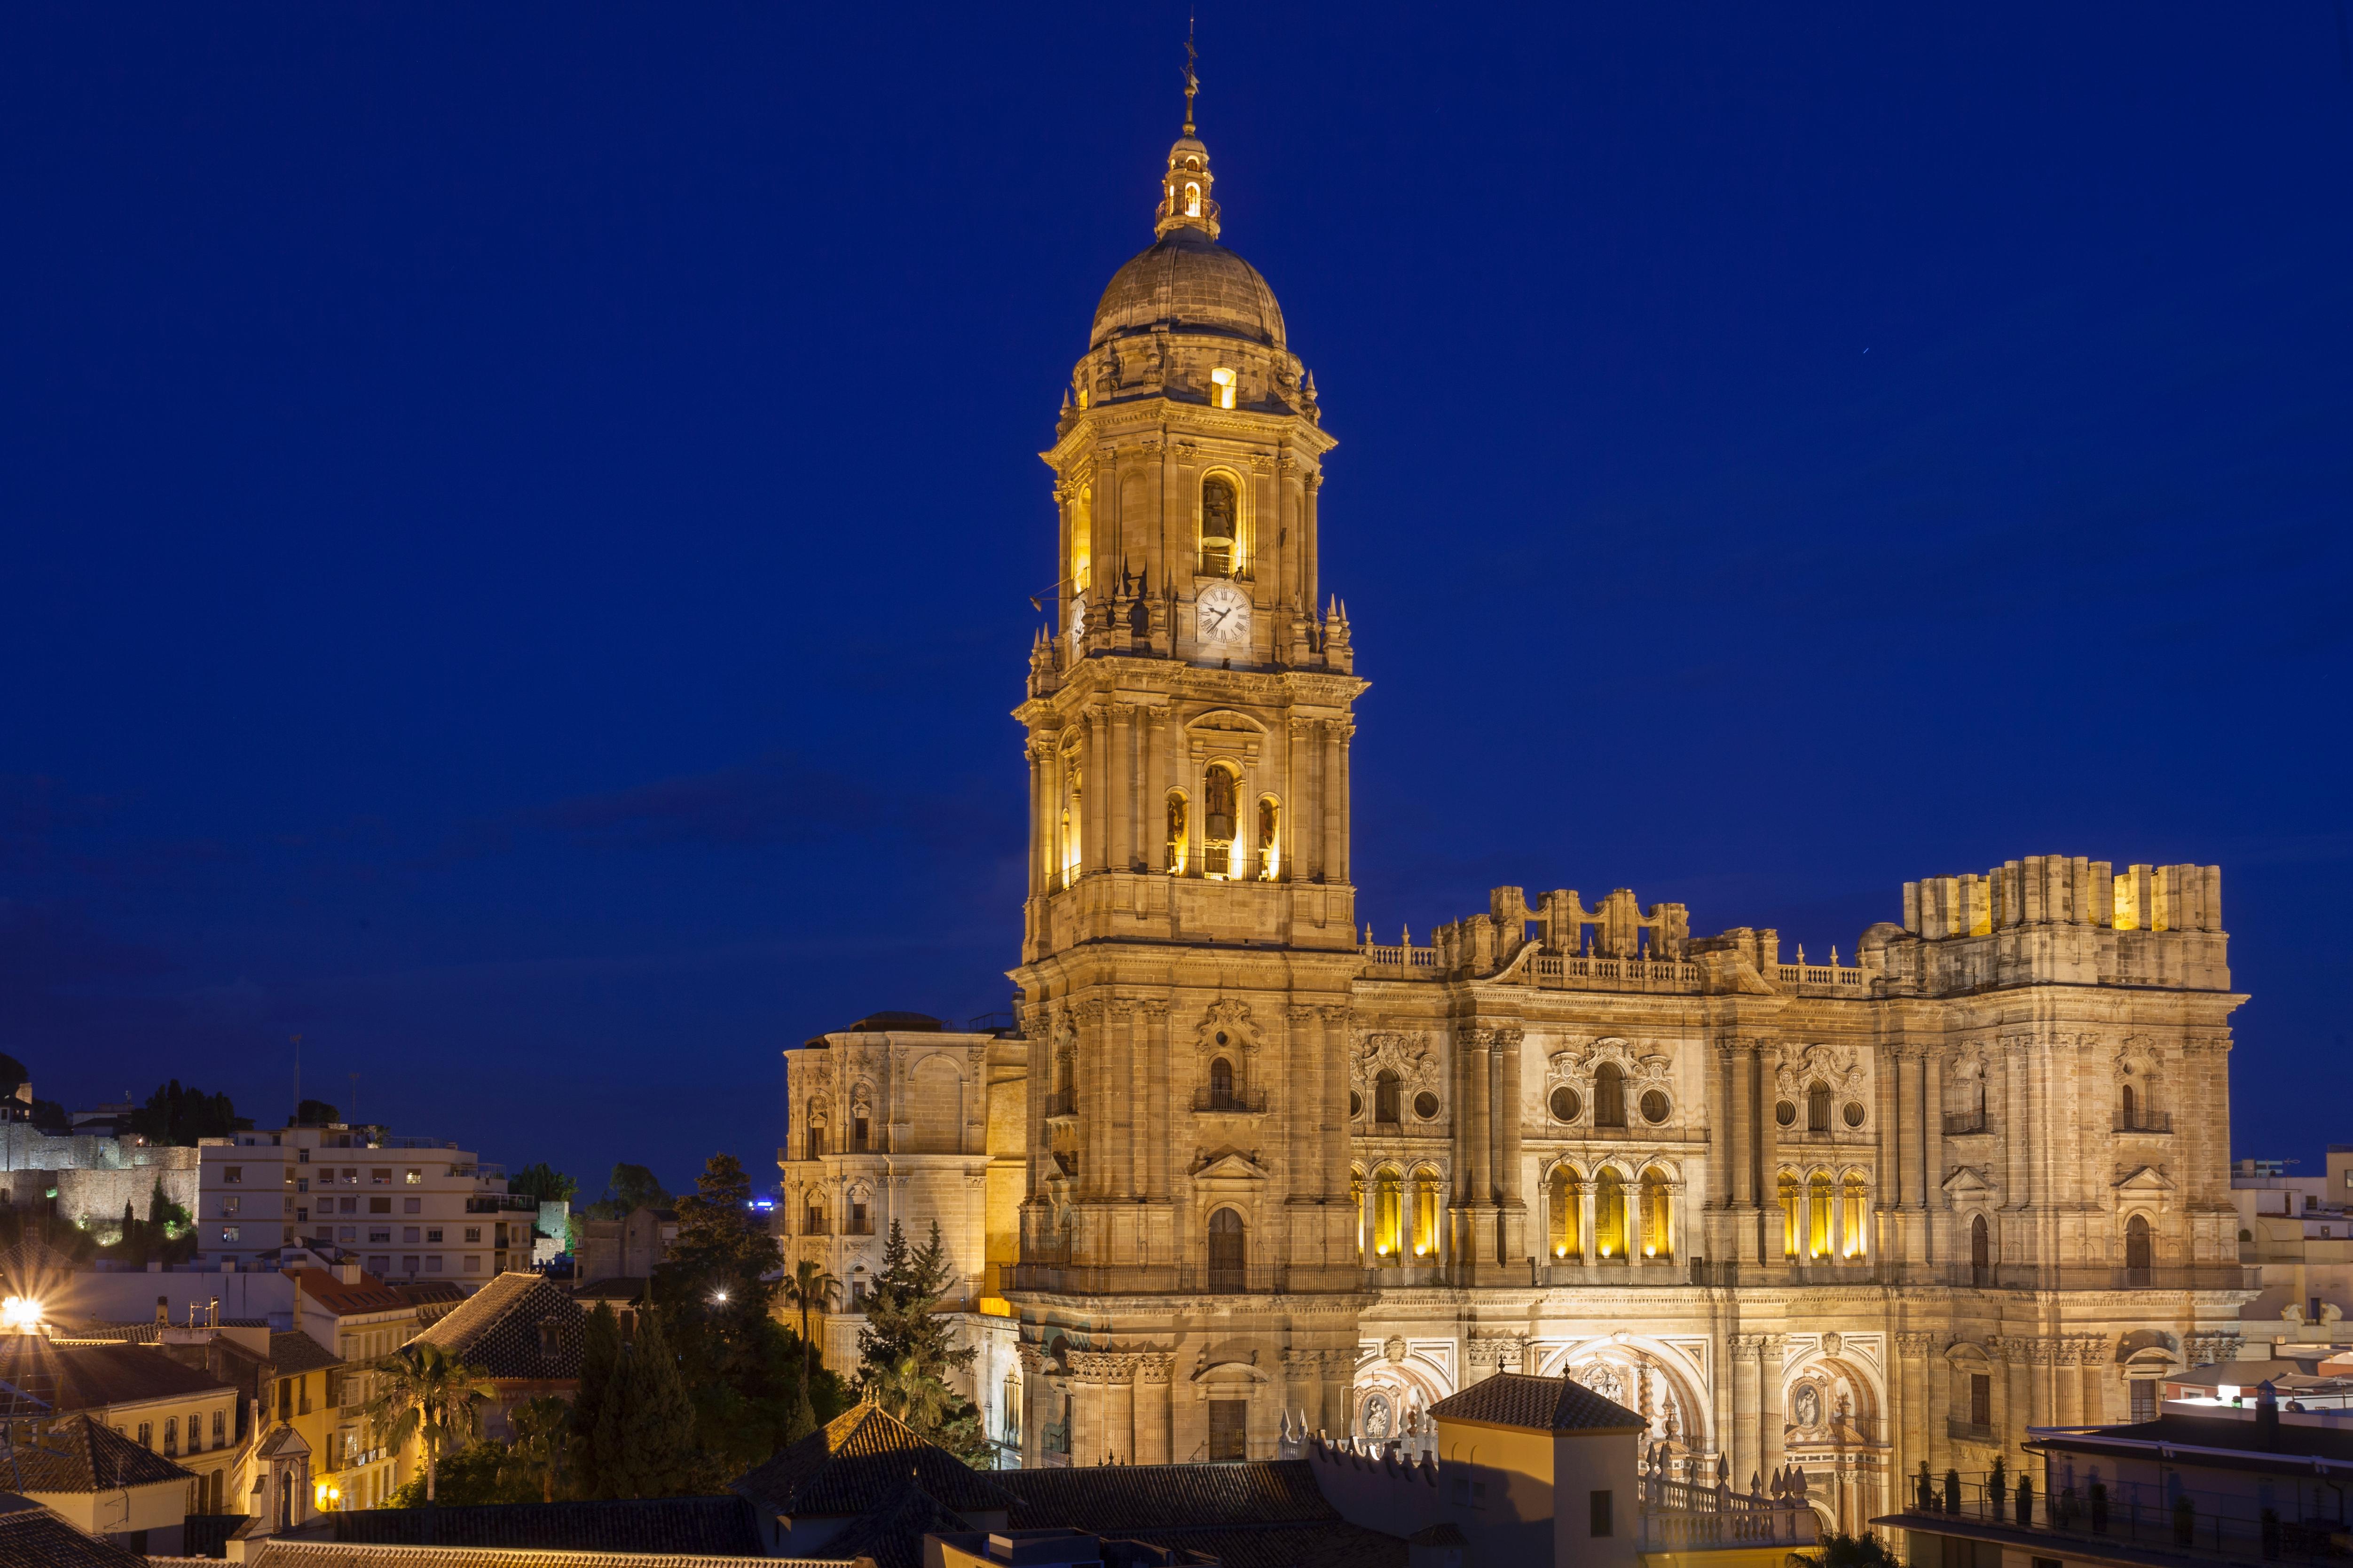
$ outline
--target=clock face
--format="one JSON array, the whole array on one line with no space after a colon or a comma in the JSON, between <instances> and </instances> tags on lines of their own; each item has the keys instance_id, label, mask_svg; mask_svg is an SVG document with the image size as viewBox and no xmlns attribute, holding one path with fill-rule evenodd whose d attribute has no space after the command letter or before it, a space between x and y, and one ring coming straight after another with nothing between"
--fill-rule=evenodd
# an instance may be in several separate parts
<instances>
[{"instance_id":1,"label":"clock face","mask_svg":"<svg viewBox=\"0 0 2353 1568\"><path fill-rule=\"evenodd\" d=\"M1068 636L1073 642L1083 637L1086 621L1086 601L1083 592L1072 594L1070 603Z\"/></svg>"},{"instance_id":2,"label":"clock face","mask_svg":"<svg viewBox=\"0 0 2353 1568\"><path fill-rule=\"evenodd\" d=\"M1250 641L1250 601L1246 594L1228 584L1216 584L1203 590L1197 599L1197 637L1205 650L1225 658L1248 647Z\"/></svg>"}]
</instances>

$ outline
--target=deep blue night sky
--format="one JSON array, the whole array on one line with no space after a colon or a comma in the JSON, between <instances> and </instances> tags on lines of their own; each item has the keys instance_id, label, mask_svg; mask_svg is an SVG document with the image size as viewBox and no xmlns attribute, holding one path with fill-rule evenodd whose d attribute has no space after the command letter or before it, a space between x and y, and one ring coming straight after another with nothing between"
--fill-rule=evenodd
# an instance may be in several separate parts
<instances>
[{"instance_id":1,"label":"deep blue night sky","mask_svg":"<svg viewBox=\"0 0 2353 1568\"><path fill-rule=\"evenodd\" d=\"M1156 169L1177 124L1182 5L1125 7L11 7L0 21L0 1044L69 1105L190 1079L269 1120L291 1109L294 1033L308 1091L395 1125L588 1176L631 1158L679 1186L719 1147L773 1178L785 1046L885 1006L964 1018L1006 1006L1018 934L1024 768L1011 720L1054 544L1043 447L1103 282L1148 239ZM1769 923L1816 956L1897 911L1900 882L2040 852L2220 864L2238 984L2234 1145L2316 1163L2348 1038L2347 603L2353 585L2353 72L2333 5L1613 8L1203 6L1201 117L1232 244L1273 283L1337 437L1322 506L1325 584L1348 599L1366 676L1355 768L1360 909L1386 938L1471 910L1500 882L1687 900L1695 931Z\"/></svg>"}]
</instances>

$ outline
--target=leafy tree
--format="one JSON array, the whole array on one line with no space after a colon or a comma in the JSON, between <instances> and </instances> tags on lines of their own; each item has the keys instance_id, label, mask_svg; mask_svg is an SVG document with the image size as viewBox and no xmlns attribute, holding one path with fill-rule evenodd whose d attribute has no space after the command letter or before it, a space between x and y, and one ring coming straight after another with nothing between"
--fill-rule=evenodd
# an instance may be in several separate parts
<instances>
[{"instance_id":1,"label":"leafy tree","mask_svg":"<svg viewBox=\"0 0 2353 1568\"><path fill-rule=\"evenodd\" d=\"M739 1161L723 1152L710 1158L694 1192L676 1201L680 1229L668 1259L657 1267L651 1287L697 1411L698 1447L711 1465L732 1475L760 1462L786 1436L801 1393L793 1346L770 1311L781 1261L776 1242L750 1204L750 1182Z\"/></svg>"},{"instance_id":2,"label":"leafy tree","mask_svg":"<svg viewBox=\"0 0 2353 1568\"><path fill-rule=\"evenodd\" d=\"M530 1196L542 1203L567 1202L577 1194L578 1183L573 1178L554 1169L543 1161L526 1167L509 1177L509 1193Z\"/></svg>"},{"instance_id":3,"label":"leafy tree","mask_svg":"<svg viewBox=\"0 0 2353 1568\"><path fill-rule=\"evenodd\" d=\"M444 1444L473 1432L476 1405L495 1394L477 1369L449 1356L428 1341L407 1344L375 1365L375 1388L364 1414L370 1429L396 1451L413 1438L421 1440L426 1460L425 1501L436 1502L436 1461Z\"/></svg>"},{"instance_id":4,"label":"leafy tree","mask_svg":"<svg viewBox=\"0 0 2353 1568\"><path fill-rule=\"evenodd\" d=\"M293 1120L294 1124L303 1126L319 1126L339 1123L342 1120L342 1113L339 1108L331 1103L305 1098L299 1102Z\"/></svg>"},{"instance_id":5,"label":"leafy tree","mask_svg":"<svg viewBox=\"0 0 2353 1568\"><path fill-rule=\"evenodd\" d=\"M428 1475L418 1475L394 1491L385 1500L385 1507L463 1506L542 1500L537 1483L516 1465L512 1450L490 1440L478 1440L459 1448L441 1460L438 1468L438 1497L428 1497Z\"/></svg>"},{"instance_id":6,"label":"leafy tree","mask_svg":"<svg viewBox=\"0 0 2353 1568\"><path fill-rule=\"evenodd\" d=\"M809 1321L812 1310L821 1314L829 1311L839 1297L841 1282L815 1259L805 1258L796 1260L791 1275L782 1282L781 1294L785 1303L798 1310L803 1353L803 1386L809 1384L815 1368Z\"/></svg>"},{"instance_id":7,"label":"leafy tree","mask_svg":"<svg viewBox=\"0 0 2353 1568\"><path fill-rule=\"evenodd\" d=\"M127 1130L155 1146L195 1146L202 1138L222 1136L252 1129L251 1119L238 1117L227 1093L207 1094L191 1086L184 1088L175 1078L155 1089L144 1105L132 1112Z\"/></svg>"},{"instance_id":8,"label":"leafy tree","mask_svg":"<svg viewBox=\"0 0 2353 1568\"><path fill-rule=\"evenodd\" d=\"M1856 1536L1834 1532L1823 1538L1820 1550L1812 1553L1793 1554L1793 1561L1808 1564L1812 1568L1902 1568L1901 1560L1879 1536L1866 1532Z\"/></svg>"},{"instance_id":9,"label":"leafy tree","mask_svg":"<svg viewBox=\"0 0 2353 1568\"><path fill-rule=\"evenodd\" d=\"M29 1070L9 1053L0 1052L0 1096L13 1095L16 1087L30 1078Z\"/></svg>"},{"instance_id":10,"label":"leafy tree","mask_svg":"<svg viewBox=\"0 0 2353 1568\"><path fill-rule=\"evenodd\" d=\"M695 1447L695 1412L665 1336L658 1309L639 1312L634 1342L624 1345L610 1305L602 1303L588 1321L580 1396L573 1416L578 1486L586 1497L611 1500L689 1494L707 1479Z\"/></svg>"},{"instance_id":11,"label":"leafy tree","mask_svg":"<svg viewBox=\"0 0 2353 1568\"><path fill-rule=\"evenodd\" d=\"M911 1250L895 1218L884 1249L882 1267L864 1303L869 1325L860 1332L860 1391L925 1437L973 1462L988 1456L974 1407L948 1386L947 1376L970 1368L977 1352L953 1345L953 1323L939 1311L955 1279L936 1220L924 1245Z\"/></svg>"},{"instance_id":12,"label":"leafy tree","mask_svg":"<svg viewBox=\"0 0 2353 1568\"><path fill-rule=\"evenodd\" d=\"M570 1404L555 1395L542 1395L512 1410L508 1417L516 1437L508 1451L510 1473L527 1484L536 1475L538 1500L553 1501L565 1476L574 1411Z\"/></svg>"},{"instance_id":13,"label":"leafy tree","mask_svg":"<svg viewBox=\"0 0 2353 1568\"><path fill-rule=\"evenodd\" d=\"M637 1207L666 1208L671 1205L671 1196L647 1166L624 1163L615 1164L603 1196L587 1206L586 1213L592 1217L605 1219L624 1218Z\"/></svg>"}]
</instances>

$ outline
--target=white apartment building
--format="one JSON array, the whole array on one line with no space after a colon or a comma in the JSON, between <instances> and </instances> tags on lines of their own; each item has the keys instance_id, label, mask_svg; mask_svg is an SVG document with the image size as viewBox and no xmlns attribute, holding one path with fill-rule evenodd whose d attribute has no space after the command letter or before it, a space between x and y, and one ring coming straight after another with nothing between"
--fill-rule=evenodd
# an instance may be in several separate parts
<instances>
[{"instance_id":1,"label":"white apartment building","mask_svg":"<svg viewBox=\"0 0 2353 1568\"><path fill-rule=\"evenodd\" d=\"M2288 1175L2286 1161L2242 1159L2232 1166L2232 1194L2238 1215L2241 1261L2259 1269L2260 1294L2242 1306L2242 1317L2250 1356L2267 1340L2274 1356L2299 1356L2353 1347L2353 1145L2330 1144L2321 1173Z\"/></svg>"},{"instance_id":2,"label":"white apartment building","mask_svg":"<svg viewBox=\"0 0 2353 1568\"><path fill-rule=\"evenodd\" d=\"M377 1129L326 1124L251 1131L205 1141L201 1146L197 1217L200 1256L206 1263L266 1268L283 1248L302 1245L329 1249L385 1279L445 1279L471 1289L510 1268L528 1267L536 1200L507 1194L505 1170L445 1141L388 1135Z\"/></svg>"}]
</instances>

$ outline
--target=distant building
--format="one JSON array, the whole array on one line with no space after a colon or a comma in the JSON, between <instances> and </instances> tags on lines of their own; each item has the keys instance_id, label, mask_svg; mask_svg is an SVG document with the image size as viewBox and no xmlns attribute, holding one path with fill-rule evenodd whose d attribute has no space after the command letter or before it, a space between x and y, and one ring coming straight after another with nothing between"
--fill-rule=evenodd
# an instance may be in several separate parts
<instances>
[{"instance_id":1,"label":"distant building","mask_svg":"<svg viewBox=\"0 0 2353 1568\"><path fill-rule=\"evenodd\" d=\"M357 1258L369 1272L384 1278L448 1278L472 1289L529 1257L536 1200L507 1192L505 1170L447 1142L389 1135L369 1127L290 1124L281 1130L243 1132L203 1142L197 1214L201 1256L246 1267L274 1259L286 1247L307 1244Z\"/></svg>"},{"instance_id":2,"label":"distant building","mask_svg":"<svg viewBox=\"0 0 2353 1568\"><path fill-rule=\"evenodd\" d=\"M0 1563L38 1564L43 1568L149 1568L143 1547L127 1545L86 1530L34 1498L0 1491Z\"/></svg>"},{"instance_id":3,"label":"distant building","mask_svg":"<svg viewBox=\"0 0 2353 1568\"><path fill-rule=\"evenodd\" d=\"M8 1479L26 1496L60 1515L79 1529L142 1553L169 1557L183 1551L185 1524L202 1483L189 1469L121 1436L93 1415L79 1415L51 1426L45 1433L16 1446ZM45 1564L52 1559L29 1553L12 1556L0 1534L0 1562Z\"/></svg>"},{"instance_id":4,"label":"distant building","mask_svg":"<svg viewBox=\"0 0 2353 1568\"><path fill-rule=\"evenodd\" d=\"M51 1340L36 1333L0 1334L0 1383L8 1400L8 1416L16 1431L39 1437L62 1430L77 1416L89 1416L147 1452L178 1462L190 1479L182 1494L187 1513L240 1512L242 1506L233 1483L240 1455L237 1390L214 1373L191 1367L147 1344Z\"/></svg>"},{"instance_id":5,"label":"distant building","mask_svg":"<svg viewBox=\"0 0 2353 1568\"><path fill-rule=\"evenodd\" d=\"M585 1283L615 1279L646 1279L670 1255L680 1230L675 1210L640 1205L620 1219L588 1219L581 1222L581 1238L575 1258L576 1278Z\"/></svg>"},{"instance_id":6,"label":"distant building","mask_svg":"<svg viewBox=\"0 0 2353 1568\"><path fill-rule=\"evenodd\" d=\"M2253 1266L2261 1289L2242 1310L2243 1331L2253 1349L2269 1341L2274 1355L2324 1353L2331 1348L2353 1350L2353 1324L2344 1321L2353 1307L2353 1144L2331 1144L2321 1173L2307 1176L2286 1174L2287 1161L2242 1159L2232 1166L2232 1195L2236 1206L2240 1262Z\"/></svg>"}]
</instances>

